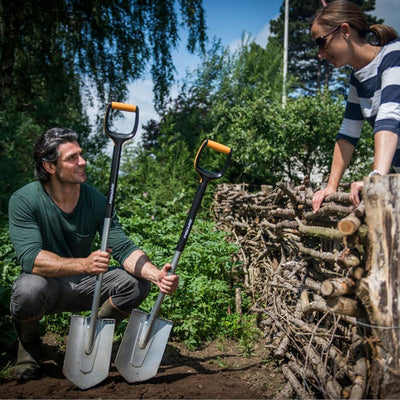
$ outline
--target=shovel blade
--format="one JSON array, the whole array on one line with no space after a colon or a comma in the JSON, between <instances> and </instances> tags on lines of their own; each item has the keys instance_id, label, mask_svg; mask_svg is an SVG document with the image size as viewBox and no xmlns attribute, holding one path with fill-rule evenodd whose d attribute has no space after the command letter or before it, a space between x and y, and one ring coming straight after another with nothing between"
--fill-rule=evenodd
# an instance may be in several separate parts
<instances>
[{"instance_id":1,"label":"shovel blade","mask_svg":"<svg viewBox=\"0 0 400 400\"><path fill-rule=\"evenodd\" d=\"M156 375L168 341L169 335L173 325L172 321L161 318L155 318L151 331L149 332L148 339L146 346L142 349L139 343L142 330L149 315L138 310L133 310L128 324L120 345L115 361L117 369L125 379L130 383L148 380Z\"/></svg>"},{"instance_id":2,"label":"shovel blade","mask_svg":"<svg viewBox=\"0 0 400 400\"><path fill-rule=\"evenodd\" d=\"M86 351L86 339L88 335L90 318L72 315L68 341L66 348L63 370L63 374L75 385L81 389L86 389L92 387L101 382L108 376L112 349L115 321L112 319L98 319L95 332L92 349L88 354Z\"/></svg>"}]
</instances>

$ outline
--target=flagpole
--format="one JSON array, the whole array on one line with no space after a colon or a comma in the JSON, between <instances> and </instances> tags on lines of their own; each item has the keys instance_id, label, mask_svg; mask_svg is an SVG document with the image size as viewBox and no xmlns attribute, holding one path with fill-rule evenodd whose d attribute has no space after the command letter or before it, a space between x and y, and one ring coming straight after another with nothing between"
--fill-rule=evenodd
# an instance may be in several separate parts
<instances>
[{"instance_id":1,"label":"flagpole","mask_svg":"<svg viewBox=\"0 0 400 400\"><path fill-rule=\"evenodd\" d=\"M289 0L285 0L285 12L284 31L284 35L283 68L283 85L282 102L282 106L285 107L286 103L286 88L287 70L288 48L289 15Z\"/></svg>"}]
</instances>

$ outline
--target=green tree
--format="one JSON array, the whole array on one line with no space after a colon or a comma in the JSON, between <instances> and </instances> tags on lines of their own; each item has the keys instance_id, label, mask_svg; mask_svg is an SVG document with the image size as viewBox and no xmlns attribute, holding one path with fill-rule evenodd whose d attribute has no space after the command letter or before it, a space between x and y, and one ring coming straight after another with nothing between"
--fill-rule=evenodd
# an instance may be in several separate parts
<instances>
[{"instance_id":1,"label":"green tree","mask_svg":"<svg viewBox=\"0 0 400 400\"><path fill-rule=\"evenodd\" d=\"M265 49L253 42L243 40L238 50L232 54L221 47L220 42L215 42L207 52L196 69L188 75L179 89L179 94L160 115L160 122L150 121L144 128L144 147L153 152L161 149L164 144L178 143L182 142L186 145L189 152L195 151L203 139L209 136L218 122L231 108L262 96L268 102L280 101L282 94L282 83L281 66L282 54L280 49L271 44Z\"/></svg>"},{"instance_id":2,"label":"green tree","mask_svg":"<svg viewBox=\"0 0 400 400\"><path fill-rule=\"evenodd\" d=\"M99 154L107 139L99 130L92 132L86 112L88 106L96 104L102 109L109 100L123 101L127 95L127 84L140 77L149 65L154 84L156 107L161 109L173 79L174 68L171 55L171 49L177 46L179 39L178 26L184 26L188 31L187 49L191 52L202 51L206 38L202 0L133 0L129 1L93 0L52 0L24 0L8 1L0 0L0 185L2 189L0 197L0 213L5 212L8 197L16 188L32 178L31 161L32 144L44 130L54 126L64 126L74 129L81 134L80 141L89 154Z\"/></svg>"},{"instance_id":3,"label":"green tree","mask_svg":"<svg viewBox=\"0 0 400 400\"><path fill-rule=\"evenodd\" d=\"M210 51L182 88L178 97L162 115L159 123L153 121L148 125L147 152L152 153L152 163L166 166L169 160L176 160L180 155L176 149L185 149L189 155L195 151L201 140L207 137L233 147L233 162L226 175L226 179L232 182L245 182L251 185L272 184L283 179L298 183L308 174L314 184L319 184L329 172L335 137L339 129L344 109L344 96L335 96L329 91L318 91L312 96L300 96L289 98L285 107L281 106L282 80L281 67L282 53L279 48L270 42L265 49L252 42L243 44L233 55L216 46ZM348 175L361 177L372 156L372 136L369 128L365 126L362 139L351 166L347 171Z\"/></svg>"},{"instance_id":4,"label":"green tree","mask_svg":"<svg viewBox=\"0 0 400 400\"><path fill-rule=\"evenodd\" d=\"M343 82L349 75L349 68L345 68L338 70L334 70L332 66L325 60L318 59L317 52L310 34L310 24L317 9L322 6L321 1L317 0L304 1L300 0L289 0L289 7L288 70L296 80L295 87L304 90L314 92L326 86L340 88L342 93L344 93ZM278 18L270 22L271 37L268 39L272 42L283 47L284 31L284 6L285 2L283 1ZM375 10L375 0L351 0L360 6L360 7L367 15L370 24L381 22L381 21L367 13Z\"/></svg>"},{"instance_id":5,"label":"green tree","mask_svg":"<svg viewBox=\"0 0 400 400\"><path fill-rule=\"evenodd\" d=\"M225 115L215 127L214 134L218 137L226 137L225 141L230 144L235 151L235 169L238 173L233 179L254 185L267 184L274 184L280 180L284 180L299 184L305 176L309 176L314 184L319 184L329 172L335 137L339 129L344 108L343 99L336 99L326 90L313 96L289 98L285 107L279 102L270 103L261 96L245 104L241 104L225 110ZM363 176L367 164L371 161L373 148L371 130L366 125L363 134L364 139L360 141L360 149L356 151L356 156L347 172L353 176Z\"/></svg>"},{"instance_id":6,"label":"green tree","mask_svg":"<svg viewBox=\"0 0 400 400\"><path fill-rule=\"evenodd\" d=\"M186 146L189 153L193 153L204 138L212 129L212 121L210 117L210 111L218 95L223 77L229 74L230 55L222 47L220 41L214 41L209 49L202 57L198 67L192 72L188 74L179 88L177 97L170 100L167 107L160 114L160 122L152 120L144 127L143 140L143 146L152 153L162 150L167 150L175 143L181 143Z\"/></svg>"},{"instance_id":7,"label":"green tree","mask_svg":"<svg viewBox=\"0 0 400 400\"><path fill-rule=\"evenodd\" d=\"M0 6L0 66L2 71L0 97L1 102L6 101L11 90L15 90L27 85L32 89L30 79L45 73L57 61L63 64L65 72L79 74L79 82L82 87L87 81L94 86L101 100L109 98L123 99L129 82L141 76L150 61L151 73L154 81L156 105L161 106L173 78L174 67L172 62L171 49L177 46L179 38L177 8L174 0L149 1L145 0L87 0L83 2L76 0L59 0L55 1L41 0L18 0L14 1L1 1ZM183 24L188 30L187 49L192 52L203 48L206 37L205 32L204 13L201 0L178 0Z\"/></svg>"}]
</instances>

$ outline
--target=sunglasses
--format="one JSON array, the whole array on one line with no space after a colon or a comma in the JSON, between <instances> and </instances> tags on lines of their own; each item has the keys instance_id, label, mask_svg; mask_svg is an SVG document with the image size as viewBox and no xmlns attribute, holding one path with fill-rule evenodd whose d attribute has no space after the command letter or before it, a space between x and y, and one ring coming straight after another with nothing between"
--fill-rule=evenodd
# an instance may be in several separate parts
<instances>
[{"instance_id":1,"label":"sunglasses","mask_svg":"<svg viewBox=\"0 0 400 400\"><path fill-rule=\"evenodd\" d=\"M340 25L333 30L329 32L325 35L318 37L315 40L314 38L315 45L319 51L325 48L326 46L327 41L326 38L331 35L338 31L341 27L341 25Z\"/></svg>"}]
</instances>

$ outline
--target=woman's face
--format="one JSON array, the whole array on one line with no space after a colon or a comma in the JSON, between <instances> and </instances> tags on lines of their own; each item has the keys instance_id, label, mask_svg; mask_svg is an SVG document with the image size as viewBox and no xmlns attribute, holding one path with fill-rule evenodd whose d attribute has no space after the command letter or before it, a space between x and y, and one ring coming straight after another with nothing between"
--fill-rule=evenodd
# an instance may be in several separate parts
<instances>
[{"instance_id":1,"label":"woman's face","mask_svg":"<svg viewBox=\"0 0 400 400\"><path fill-rule=\"evenodd\" d=\"M349 64L348 55L348 44L343 31L343 27L339 26L335 28L328 28L315 22L311 28L311 34L314 40L318 39L319 45L323 44L323 46L318 49L318 57L321 59L325 59L337 68Z\"/></svg>"}]
</instances>

